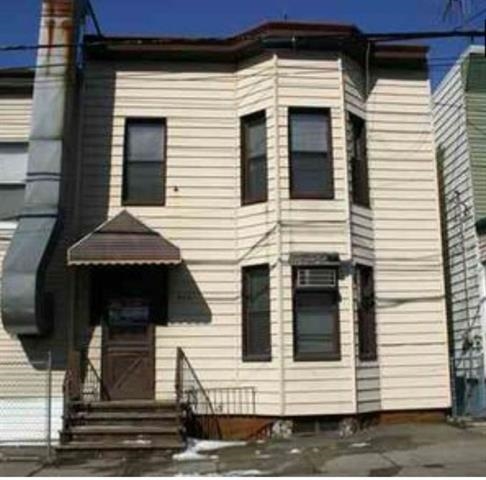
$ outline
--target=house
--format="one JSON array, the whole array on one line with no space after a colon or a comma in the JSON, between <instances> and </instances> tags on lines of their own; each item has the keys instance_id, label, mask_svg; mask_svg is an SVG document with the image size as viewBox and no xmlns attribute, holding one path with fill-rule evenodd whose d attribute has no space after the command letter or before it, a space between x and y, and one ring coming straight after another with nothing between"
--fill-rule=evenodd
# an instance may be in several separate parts
<instances>
[{"instance_id":1,"label":"house","mask_svg":"<svg viewBox=\"0 0 486 480\"><path fill-rule=\"evenodd\" d=\"M448 350L438 191L426 47L369 44L355 26L314 23L272 22L224 39L104 37L85 36L83 63L75 70L68 49L73 42L56 42L38 54L42 68L36 73L32 129L29 170L43 176L46 158L50 160L47 180L32 178L33 186L3 267L2 314L4 327L14 338L3 345L5 352L52 352L54 393L63 397L68 408L63 439L75 449L99 438L117 427L78 423L110 413L111 418L149 418L173 403L191 408L203 432L253 436L277 419L344 418L368 414L385 415L403 411L444 412L450 407ZM70 1L45 0L40 39L58 35L61 23L76 12ZM147 442L160 431L140 422L138 432ZM34 245L34 261L24 262ZM27 288L15 289L27 277Z\"/></svg>"},{"instance_id":2,"label":"house","mask_svg":"<svg viewBox=\"0 0 486 480\"><path fill-rule=\"evenodd\" d=\"M484 250L486 207L485 199L486 192L482 180L486 172L484 162L484 129L486 125L482 109L486 98L484 82L486 71L486 63L483 46L472 45L465 51L444 78L434 93L434 117L437 142L437 155L441 168L444 221L447 227L445 233L446 245L444 249L447 260L447 282L451 330L451 350L455 412L459 415L484 415L486 403L484 364L484 347L486 328L486 313L484 307L486 292L486 280L484 267L486 259Z\"/></svg>"}]
</instances>

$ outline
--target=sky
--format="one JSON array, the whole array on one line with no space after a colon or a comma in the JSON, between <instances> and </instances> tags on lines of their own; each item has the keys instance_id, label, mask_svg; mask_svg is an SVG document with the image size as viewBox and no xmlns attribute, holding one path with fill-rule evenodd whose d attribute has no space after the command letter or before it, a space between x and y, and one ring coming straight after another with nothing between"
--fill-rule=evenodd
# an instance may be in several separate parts
<instances>
[{"instance_id":1,"label":"sky","mask_svg":"<svg viewBox=\"0 0 486 480\"><path fill-rule=\"evenodd\" d=\"M484 14L467 24L467 28L483 29L486 16L486 0L454 0L465 2L465 15L461 18L457 9L444 20L443 13L446 0L205 0L91 0L105 35L202 36L228 36L268 20L290 20L353 23L366 33L435 30L452 29L484 9ZM41 0L0 0L0 45L33 44L37 42L38 25ZM456 57L471 43L470 39L444 39L432 41L419 41L432 46L429 54L432 82L436 84L452 65ZM0 52L0 67L32 65L35 61L34 52ZM484 43L484 38L477 38L476 43Z\"/></svg>"}]
</instances>

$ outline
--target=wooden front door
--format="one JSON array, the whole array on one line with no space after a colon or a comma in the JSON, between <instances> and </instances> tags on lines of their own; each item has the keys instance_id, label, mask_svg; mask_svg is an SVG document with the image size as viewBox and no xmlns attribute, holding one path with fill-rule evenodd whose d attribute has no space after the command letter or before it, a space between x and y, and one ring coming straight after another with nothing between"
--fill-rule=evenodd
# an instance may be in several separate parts
<instances>
[{"instance_id":1,"label":"wooden front door","mask_svg":"<svg viewBox=\"0 0 486 480\"><path fill-rule=\"evenodd\" d=\"M103 344L102 379L110 400L131 399L153 399L155 370L154 359L154 326L150 321L148 299L133 297L123 297L111 300L108 305L108 317L103 323Z\"/></svg>"},{"instance_id":2,"label":"wooden front door","mask_svg":"<svg viewBox=\"0 0 486 480\"><path fill-rule=\"evenodd\" d=\"M95 325L99 317L102 327L102 356L101 375L104 388L108 400L154 399L155 391L155 324L164 324L166 315L166 271L161 267L130 267L105 267L93 270L92 285L92 313Z\"/></svg>"}]
</instances>

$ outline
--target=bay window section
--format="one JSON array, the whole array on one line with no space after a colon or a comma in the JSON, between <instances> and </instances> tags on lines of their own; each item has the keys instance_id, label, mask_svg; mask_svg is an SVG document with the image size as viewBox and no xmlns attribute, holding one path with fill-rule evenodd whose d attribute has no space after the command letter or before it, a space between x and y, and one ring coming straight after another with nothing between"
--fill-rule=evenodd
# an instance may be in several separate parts
<instances>
[{"instance_id":1,"label":"bay window section","mask_svg":"<svg viewBox=\"0 0 486 480\"><path fill-rule=\"evenodd\" d=\"M331 129L330 110L321 108L289 108L289 153L290 175L290 199L334 199L334 184L331 139Z\"/></svg>"},{"instance_id":2,"label":"bay window section","mask_svg":"<svg viewBox=\"0 0 486 480\"><path fill-rule=\"evenodd\" d=\"M293 267L293 301L294 323L294 360L305 360L314 361L327 360L340 360L339 306L338 269L330 267Z\"/></svg>"},{"instance_id":3,"label":"bay window section","mask_svg":"<svg viewBox=\"0 0 486 480\"><path fill-rule=\"evenodd\" d=\"M244 205L267 201L267 163L266 120L265 112L261 111L241 118L241 203Z\"/></svg>"},{"instance_id":4,"label":"bay window section","mask_svg":"<svg viewBox=\"0 0 486 480\"><path fill-rule=\"evenodd\" d=\"M243 320L242 324L243 328L243 361L271 361L271 355L270 306L270 271L268 265L259 265L257 266L245 267L242 271L242 312Z\"/></svg>"}]
</instances>

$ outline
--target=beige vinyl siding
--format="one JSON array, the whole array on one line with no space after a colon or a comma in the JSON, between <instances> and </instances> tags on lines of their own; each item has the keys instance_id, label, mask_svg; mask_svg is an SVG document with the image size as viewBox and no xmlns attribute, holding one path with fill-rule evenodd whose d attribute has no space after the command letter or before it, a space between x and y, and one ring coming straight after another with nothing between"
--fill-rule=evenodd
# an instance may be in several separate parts
<instances>
[{"instance_id":1,"label":"beige vinyl siding","mask_svg":"<svg viewBox=\"0 0 486 480\"><path fill-rule=\"evenodd\" d=\"M444 408L450 406L446 328L438 199L434 145L432 133L429 81L420 73L395 70L389 73L383 71L375 73L368 102L368 137L371 191L374 220L375 258L375 279L382 409L389 410L431 408ZM414 170L414 180L408 178Z\"/></svg>"},{"instance_id":2,"label":"beige vinyl siding","mask_svg":"<svg viewBox=\"0 0 486 480\"><path fill-rule=\"evenodd\" d=\"M346 117L346 127L348 155L348 166L351 226L351 237L353 265L359 264L374 266L374 245L373 206L366 208L352 203L351 155L352 151L351 136L351 125L349 119L349 112L367 121L366 104L366 80L364 71L354 60L344 59L344 73L343 71L345 108L348 113ZM363 361L359 359L358 331L359 327L356 309L353 310L354 317L356 353L356 381L358 412L368 412L380 410L380 378L379 361Z\"/></svg>"},{"instance_id":3,"label":"beige vinyl siding","mask_svg":"<svg viewBox=\"0 0 486 480\"><path fill-rule=\"evenodd\" d=\"M474 223L475 219L475 210L471 172L469 141L467 127L463 69L465 60L464 55L453 67L438 87L434 95L434 114L437 149L442 151L445 204L447 224L447 240L449 260L451 297L450 302L452 313L454 353L455 360L455 375L461 377L468 374L469 357L465 363L462 352L464 336L468 330L468 325L477 314L477 306L480 300L479 283L479 270L480 264L478 240ZM460 221L464 208L468 208L468 215ZM464 263L468 274L465 275ZM479 321L476 325L479 331ZM468 299L466 303L466 291Z\"/></svg>"},{"instance_id":4,"label":"beige vinyl siding","mask_svg":"<svg viewBox=\"0 0 486 480\"><path fill-rule=\"evenodd\" d=\"M337 252L344 262L350 258L347 173L343 117L342 75L340 61L334 55L310 55L305 59L286 57L279 58L278 88L282 213L283 235L283 295L284 367L283 376L285 391L284 402L286 415L327 414L342 414L355 412L354 357L351 278L347 276L339 280L340 298L341 360L313 362L305 361L295 361L293 357L293 325L291 268L288 264L288 255L292 252ZM335 194L335 200L289 200L288 113L288 107L323 107L331 109L332 138Z\"/></svg>"}]
</instances>

